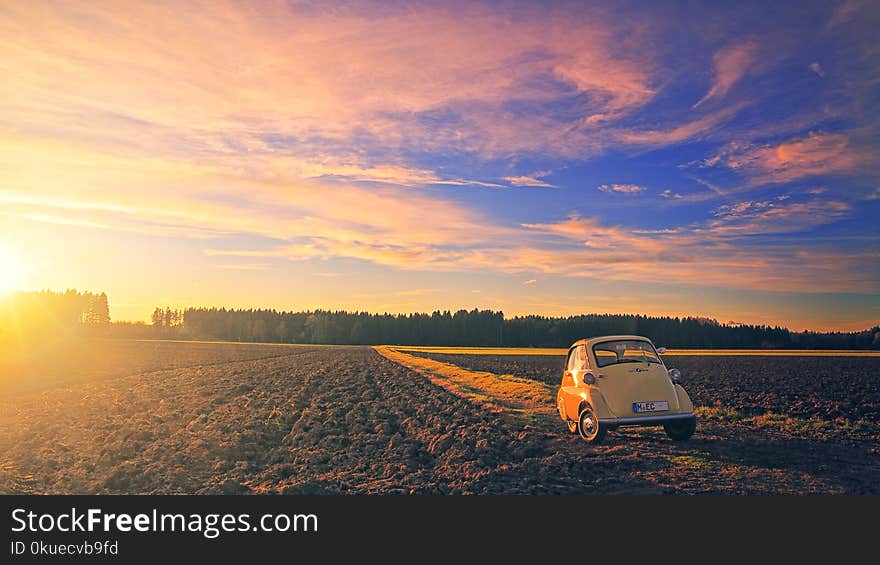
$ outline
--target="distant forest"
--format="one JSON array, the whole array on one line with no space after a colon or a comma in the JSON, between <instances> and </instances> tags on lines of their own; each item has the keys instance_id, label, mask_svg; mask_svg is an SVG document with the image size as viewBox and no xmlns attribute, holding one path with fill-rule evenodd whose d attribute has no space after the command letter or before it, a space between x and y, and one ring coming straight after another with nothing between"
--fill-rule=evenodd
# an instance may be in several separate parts
<instances>
[{"instance_id":1,"label":"distant forest","mask_svg":"<svg viewBox=\"0 0 880 565\"><path fill-rule=\"evenodd\" d=\"M767 349L880 349L880 327L859 332L843 333L792 332L786 328L748 325L725 325L708 318L681 318L620 314L593 314L565 317L519 316L507 319L501 311L482 310L436 311L431 314L421 313L393 315L338 311L282 312L271 310L232 310L212 308L193 308L178 310L156 308L151 323L159 336L190 339L321 344L378 344L512 347L566 347L580 338L616 334L631 334L647 336L657 344L672 348Z\"/></svg>"},{"instance_id":2,"label":"distant forest","mask_svg":"<svg viewBox=\"0 0 880 565\"><path fill-rule=\"evenodd\" d=\"M79 292L75 290L68 290L64 292L41 291L37 292L17 292L0 297L0 340L56 337L63 334L77 333L101 326L106 327L110 325L110 315L107 295L103 293Z\"/></svg>"},{"instance_id":3,"label":"distant forest","mask_svg":"<svg viewBox=\"0 0 880 565\"><path fill-rule=\"evenodd\" d=\"M69 290L65 292L18 292L0 298L0 339L18 336L47 337L67 333L111 337L323 344L376 344L508 347L566 347L579 338L615 334L646 335L658 345L674 348L762 349L880 349L880 326L858 332L793 332L785 328L754 325L727 325L708 318L655 317L625 314L591 314L565 317L519 316L507 319L501 311L482 310L436 311L432 313L398 314L334 311L281 312L274 310L242 310L219 308L155 309L150 323L111 322L107 294Z\"/></svg>"}]
</instances>

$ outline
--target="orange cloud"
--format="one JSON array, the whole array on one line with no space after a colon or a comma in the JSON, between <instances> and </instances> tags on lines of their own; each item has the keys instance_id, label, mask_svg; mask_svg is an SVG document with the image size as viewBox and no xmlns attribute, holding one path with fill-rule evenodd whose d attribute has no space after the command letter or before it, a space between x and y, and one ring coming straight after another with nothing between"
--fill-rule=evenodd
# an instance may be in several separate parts
<instances>
[{"instance_id":1,"label":"orange cloud","mask_svg":"<svg viewBox=\"0 0 880 565\"><path fill-rule=\"evenodd\" d=\"M608 68L603 68L605 56L600 52L581 51L566 61L560 62L554 69L557 75L574 85L579 92L588 92L602 99L602 105L593 113L585 117L585 123L592 125L618 118L632 110L648 103L655 96L655 90L649 86L650 77L643 66L632 61L620 60Z\"/></svg>"},{"instance_id":2,"label":"orange cloud","mask_svg":"<svg viewBox=\"0 0 880 565\"><path fill-rule=\"evenodd\" d=\"M326 186L314 181L283 177L283 168L267 168L263 176L237 166L117 156L81 147L8 135L0 138L0 176L9 181L0 196L5 214L43 223L61 221L79 227L206 240L203 248L210 258L235 257L229 265L265 264L265 259L353 259L400 269L447 272L543 273L611 280L687 283L773 289L781 284L804 290L856 290L875 283L872 277L855 269L837 273L794 256L791 249L775 248L772 253L747 244L745 236L764 233L788 233L844 218L848 211L844 204L820 201L804 202L741 203L719 211L719 215L706 224L650 231L603 225L599 219L573 215L561 221L505 226L461 205L395 185L363 187L343 183ZM229 235L258 236L278 243L222 250L212 240ZM840 252L837 263L860 260ZM48 158L52 174L46 177Z\"/></svg>"},{"instance_id":3,"label":"orange cloud","mask_svg":"<svg viewBox=\"0 0 880 565\"><path fill-rule=\"evenodd\" d=\"M724 98L735 83L743 77L755 59L756 45L750 41L725 47L717 52L714 57L715 76L713 84L707 94L692 107L696 108L708 100Z\"/></svg>"},{"instance_id":4,"label":"orange cloud","mask_svg":"<svg viewBox=\"0 0 880 565\"><path fill-rule=\"evenodd\" d=\"M747 104L740 103L676 127L663 130L621 130L616 132L616 138L625 143L643 145L662 145L679 143L708 133L727 120L731 118Z\"/></svg>"},{"instance_id":5,"label":"orange cloud","mask_svg":"<svg viewBox=\"0 0 880 565\"><path fill-rule=\"evenodd\" d=\"M666 230L630 230L613 226L603 226L594 218L572 216L565 220L547 224L524 224L524 228L557 237L554 245L519 246L515 249L497 250L496 265L512 272L538 272L590 277L605 280L687 283L770 290L786 289L811 292L850 289L868 290L877 287L871 275L856 268L866 257L861 252L844 253L816 249L804 254L800 248L778 245L771 248L751 244L750 238L763 235L805 232L846 217L851 209L844 202L817 200L796 203L778 199L774 201L748 201L721 207L712 221ZM828 262L829 255L836 257L834 261Z\"/></svg>"},{"instance_id":6,"label":"orange cloud","mask_svg":"<svg viewBox=\"0 0 880 565\"><path fill-rule=\"evenodd\" d=\"M708 231L714 236L744 235L790 233L809 230L819 226L831 223L847 216L852 208L844 202L833 200L814 200L797 203L784 203L778 200L746 201L733 205L723 205L716 213L716 219L708 223Z\"/></svg>"},{"instance_id":7,"label":"orange cloud","mask_svg":"<svg viewBox=\"0 0 880 565\"><path fill-rule=\"evenodd\" d=\"M320 17L300 13L285 2L268 2L255 11L232 2L180 5L129 1L123 10L103 4L13 3L5 6L0 38L0 64L5 76L0 102L5 121L111 147L165 154L178 151L200 156L276 150L263 134L269 131L302 152L350 145L351 136L381 139L384 147L450 148L489 152L530 150L534 147L569 147L571 140L555 141L576 122L529 114L509 114L502 105L509 100L554 101L580 93L590 95L580 120L609 121L641 107L653 98L651 67L644 52L617 44L615 25L599 14L513 18L477 7L459 10L419 7L367 17L342 9ZM440 110L456 114L448 129L424 124L418 115ZM515 136L498 125L502 121L514 128ZM585 136L578 151L591 145Z\"/></svg>"},{"instance_id":8,"label":"orange cloud","mask_svg":"<svg viewBox=\"0 0 880 565\"><path fill-rule=\"evenodd\" d=\"M10 180L0 196L5 211L22 217L42 214L47 218L62 214L69 221L86 221L113 229L142 233L196 237L236 233L248 233L284 240L327 234L342 242L380 241L392 245L440 245L450 243L468 245L505 232L502 228L492 225L480 215L452 203L393 186L360 187L343 184L328 187L309 180L281 176L281 171L266 167L262 176L238 166L198 165L184 161L114 156L86 148L13 136L0 137L0 176ZM53 174L47 176L47 158Z\"/></svg>"},{"instance_id":9,"label":"orange cloud","mask_svg":"<svg viewBox=\"0 0 880 565\"><path fill-rule=\"evenodd\" d=\"M555 185L549 183L540 179L543 177L550 175L553 171L538 171L530 175L514 176L505 177L502 179L514 186L535 187L540 187L555 188Z\"/></svg>"},{"instance_id":10,"label":"orange cloud","mask_svg":"<svg viewBox=\"0 0 880 565\"><path fill-rule=\"evenodd\" d=\"M709 161L710 165L720 163L732 169L741 171L753 178L753 183L783 183L810 176L829 174L850 173L858 169L865 161L865 156L862 151L851 146L849 138L844 134L813 133L803 138L791 140L777 145L752 146L735 144L729 145Z\"/></svg>"}]
</instances>

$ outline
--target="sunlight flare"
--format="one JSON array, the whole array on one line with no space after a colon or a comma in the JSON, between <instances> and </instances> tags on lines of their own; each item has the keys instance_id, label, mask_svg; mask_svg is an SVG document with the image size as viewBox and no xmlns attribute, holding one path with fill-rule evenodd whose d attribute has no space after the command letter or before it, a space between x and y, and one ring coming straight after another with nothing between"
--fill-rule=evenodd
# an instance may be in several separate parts
<instances>
[{"instance_id":1,"label":"sunlight flare","mask_svg":"<svg viewBox=\"0 0 880 565\"><path fill-rule=\"evenodd\" d=\"M0 293L6 293L24 288L26 281L26 272L25 265L18 251L12 247L0 242Z\"/></svg>"}]
</instances>

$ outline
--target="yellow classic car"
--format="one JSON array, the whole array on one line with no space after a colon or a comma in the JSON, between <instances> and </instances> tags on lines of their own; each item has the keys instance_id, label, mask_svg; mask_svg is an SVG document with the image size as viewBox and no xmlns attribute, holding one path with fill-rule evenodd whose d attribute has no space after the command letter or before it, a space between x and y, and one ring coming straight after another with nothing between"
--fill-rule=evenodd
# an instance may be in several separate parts
<instances>
[{"instance_id":1,"label":"yellow classic car","mask_svg":"<svg viewBox=\"0 0 880 565\"><path fill-rule=\"evenodd\" d=\"M660 355L666 351L662 348L658 351L650 340L642 336L624 335L599 337L577 341L569 349L557 399L559 415L571 433L577 433L587 442L593 444L601 442L608 430L623 426L663 426L666 433L672 440L681 441L690 438L696 429L696 421L691 400L680 383L680 372L676 369L667 369Z\"/></svg>"}]
</instances>

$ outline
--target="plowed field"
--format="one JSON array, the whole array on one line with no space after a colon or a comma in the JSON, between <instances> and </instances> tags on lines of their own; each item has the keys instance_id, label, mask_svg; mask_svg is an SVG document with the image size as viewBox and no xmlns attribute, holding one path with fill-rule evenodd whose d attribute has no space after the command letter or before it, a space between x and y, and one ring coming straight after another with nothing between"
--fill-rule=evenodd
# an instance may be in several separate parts
<instances>
[{"instance_id":1,"label":"plowed field","mask_svg":"<svg viewBox=\"0 0 880 565\"><path fill-rule=\"evenodd\" d=\"M602 446L591 447L567 433L553 412L552 388L521 379L493 380L501 373L555 381L556 368L525 359L507 359L469 386L468 373L429 374L391 360L368 347L301 347L258 349L266 346L227 346L206 344L193 355L192 344L156 346L104 343L102 348L124 347L110 357L129 361L116 367L79 361L75 379L54 379L42 387L12 387L0 399L0 493L426 493L525 494L604 493L880 493L880 449L874 412L842 412L852 419L823 412L786 412L793 390L782 378L752 382L748 366L723 365L730 390L721 395L717 386L704 393L696 382L698 369L679 363L701 408L701 424L693 440L680 444L669 441L661 429L625 429L611 432ZM831 389L842 401L876 407L876 367L843 367L837 378L849 379L847 371L869 372L867 383ZM764 387L774 383L772 403L728 404L726 399L751 398L753 389ZM496 401L505 391L533 391L526 406ZM456 365L474 368L475 360L453 355ZM816 376L805 364L800 383ZM216 356L203 354L208 347L225 348ZM19 375L6 371L4 382L14 382Z\"/></svg>"}]
</instances>

